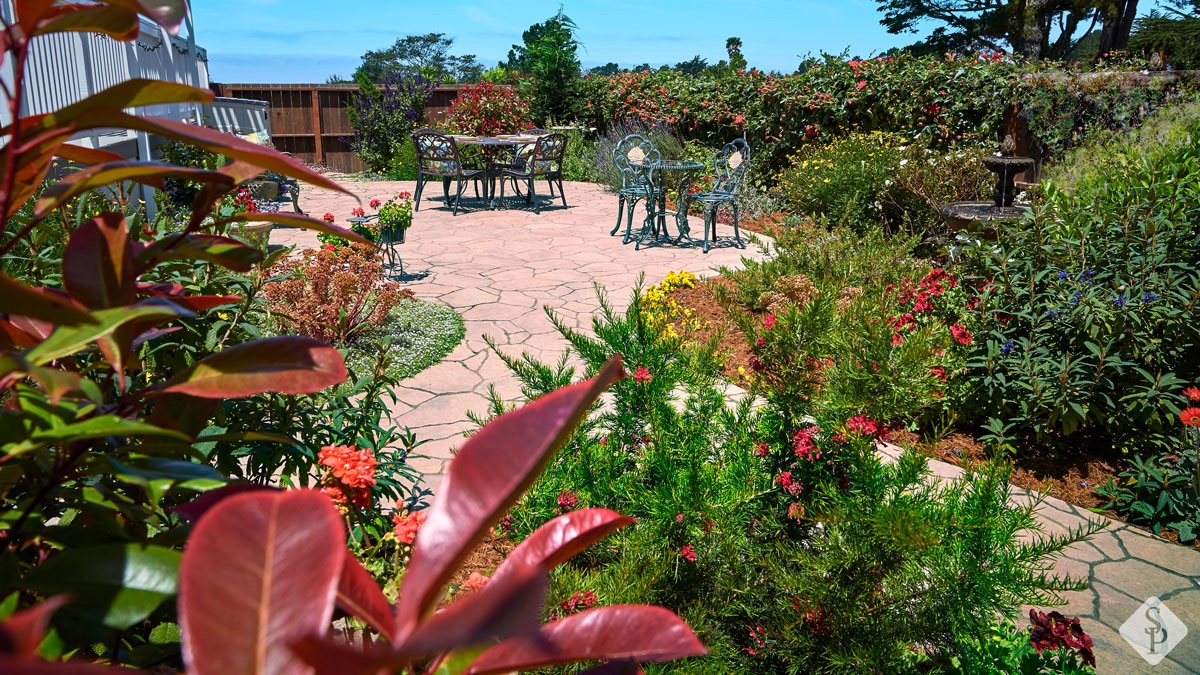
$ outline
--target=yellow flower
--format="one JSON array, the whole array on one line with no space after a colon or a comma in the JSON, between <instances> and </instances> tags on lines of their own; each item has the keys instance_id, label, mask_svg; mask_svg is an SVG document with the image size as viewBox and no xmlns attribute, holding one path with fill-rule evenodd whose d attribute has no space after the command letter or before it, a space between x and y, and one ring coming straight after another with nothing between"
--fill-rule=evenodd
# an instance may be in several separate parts
<instances>
[{"instance_id":1,"label":"yellow flower","mask_svg":"<svg viewBox=\"0 0 1200 675\"><path fill-rule=\"evenodd\" d=\"M228 312L218 312L217 315L219 319L223 320L227 320L230 316Z\"/></svg>"}]
</instances>

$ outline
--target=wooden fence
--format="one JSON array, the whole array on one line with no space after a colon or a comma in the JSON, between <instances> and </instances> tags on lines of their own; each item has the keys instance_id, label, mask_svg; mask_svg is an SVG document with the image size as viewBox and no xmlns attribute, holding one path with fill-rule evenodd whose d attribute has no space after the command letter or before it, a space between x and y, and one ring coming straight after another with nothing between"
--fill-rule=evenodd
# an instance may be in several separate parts
<instances>
[{"instance_id":1,"label":"wooden fence","mask_svg":"<svg viewBox=\"0 0 1200 675\"><path fill-rule=\"evenodd\" d=\"M337 171L352 173L366 170L365 165L351 149L347 140L354 133L346 111L353 95L360 90L357 84L213 84L217 96L266 101L270 107L270 131L275 147L311 164L322 165ZM425 109L425 122L433 122L442 119L465 85L443 85L434 89Z\"/></svg>"}]
</instances>

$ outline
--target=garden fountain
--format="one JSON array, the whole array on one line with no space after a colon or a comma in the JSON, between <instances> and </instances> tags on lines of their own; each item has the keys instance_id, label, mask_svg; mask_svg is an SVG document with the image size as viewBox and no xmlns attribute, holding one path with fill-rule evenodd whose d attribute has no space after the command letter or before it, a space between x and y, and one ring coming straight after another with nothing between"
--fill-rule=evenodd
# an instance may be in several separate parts
<instances>
[{"instance_id":1,"label":"garden fountain","mask_svg":"<svg viewBox=\"0 0 1200 675\"><path fill-rule=\"evenodd\" d=\"M939 210L951 230L964 230L995 235L990 226L991 221L1010 220L1027 217L1029 208L1014 204L1016 193L1015 176L1033 167L1035 163L1032 158L1015 156L1015 143L1011 135L1006 135L999 156L986 156L982 158L984 165L998 176L992 202L974 201L954 202L943 205Z\"/></svg>"}]
</instances>

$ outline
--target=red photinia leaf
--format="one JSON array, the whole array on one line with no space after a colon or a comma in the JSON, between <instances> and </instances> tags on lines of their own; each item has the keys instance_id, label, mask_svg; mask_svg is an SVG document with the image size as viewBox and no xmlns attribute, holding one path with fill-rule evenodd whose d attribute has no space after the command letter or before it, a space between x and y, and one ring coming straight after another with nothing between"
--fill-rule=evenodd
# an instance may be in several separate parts
<instances>
[{"instance_id":1,"label":"red photinia leaf","mask_svg":"<svg viewBox=\"0 0 1200 675\"><path fill-rule=\"evenodd\" d=\"M395 622L393 609L372 576L367 572L354 554L347 548L338 584L336 600L338 606L348 614L364 621L379 634L388 637L394 634Z\"/></svg>"},{"instance_id":2,"label":"red photinia leaf","mask_svg":"<svg viewBox=\"0 0 1200 675\"><path fill-rule=\"evenodd\" d=\"M51 19L40 22L33 34L40 35L58 32L78 32L101 33L120 41L129 41L135 39L139 33L140 23L137 13L120 7L99 5L91 7L74 8Z\"/></svg>"},{"instance_id":3,"label":"red photinia leaf","mask_svg":"<svg viewBox=\"0 0 1200 675\"><path fill-rule=\"evenodd\" d=\"M189 296L182 285L170 283L150 284L138 283L137 288L140 293L165 298L176 304L196 312L205 311L223 305L240 302L242 297L230 295L220 296L211 296L205 295Z\"/></svg>"},{"instance_id":4,"label":"red photinia leaf","mask_svg":"<svg viewBox=\"0 0 1200 675\"><path fill-rule=\"evenodd\" d=\"M263 259L262 250L230 237L206 234L180 234L170 236L157 240L137 251L135 258L135 268L141 273L163 260L202 260L215 263L240 272L246 272Z\"/></svg>"},{"instance_id":5,"label":"red photinia leaf","mask_svg":"<svg viewBox=\"0 0 1200 675\"><path fill-rule=\"evenodd\" d=\"M489 644L512 637L533 635L539 628L548 584L546 576L537 569L527 569L507 575L498 581L490 581L483 589L457 601L428 618L407 639L395 645L395 651L407 659L435 654L450 650Z\"/></svg>"},{"instance_id":6,"label":"red photinia leaf","mask_svg":"<svg viewBox=\"0 0 1200 675\"><path fill-rule=\"evenodd\" d=\"M310 394L342 382L347 378L344 360L337 350L318 340L300 336L283 336L246 342L207 357L177 375L164 385L163 393L182 393L205 398L239 398L269 392L288 394Z\"/></svg>"},{"instance_id":7,"label":"red photinia leaf","mask_svg":"<svg viewBox=\"0 0 1200 675\"><path fill-rule=\"evenodd\" d=\"M92 165L116 161L123 161L127 158L120 155L106 150L89 148L70 144L63 144L57 149L56 156L78 164L87 165Z\"/></svg>"},{"instance_id":8,"label":"red photinia leaf","mask_svg":"<svg viewBox=\"0 0 1200 675\"><path fill-rule=\"evenodd\" d=\"M28 287L0 272L0 313L15 315L37 319L59 325L96 324L97 320L89 314L87 310L74 301L62 298L45 290Z\"/></svg>"},{"instance_id":9,"label":"red photinia leaf","mask_svg":"<svg viewBox=\"0 0 1200 675\"><path fill-rule=\"evenodd\" d=\"M331 234L335 235L356 243L372 243L354 232L323 220L297 214L274 212L276 213L245 213L219 219L223 222L268 222Z\"/></svg>"},{"instance_id":10,"label":"red photinia leaf","mask_svg":"<svg viewBox=\"0 0 1200 675\"><path fill-rule=\"evenodd\" d=\"M12 321L6 320L0 320L0 349L4 350L21 349L26 349L35 346L41 339L16 326Z\"/></svg>"},{"instance_id":11,"label":"red photinia leaf","mask_svg":"<svg viewBox=\"0 0 1200 675\"><path fill-rule=\"evenodd\" d=\"M233 496L214 506L193 528L180 566L178 604L185 667L190 675L300 675L311 671L288 647L297 640L328 632L345 545L342 519L328 497L315 489L284 491L261 491Z\"/></svg>"},{"instance_id":12,"label":"red photinia leaf","mask_svg":"<svg viewBox=\"0 0 1200 675\"><path fill-rule=\"evenodd\" d=\"M452 462L415 544L403 581L397 607L397 634L403 639L415 629L459 564L485 533L533 482L554 451L563 444L603 390L622 376L620 357L613 357L596 378L557 390L493 420L464 443Z\"/></svg>"},{"instance_id":13,"label":"red photinia leaf","mask_svg":"<svg viewBox=\"0 0 1200 675\"><path fill-rule=\"evenodd\" d=\"M187 3L183 0L105 0L107 4L138 12L146 16L166 29L172 34L176 34L182 22L187 15Z\"/></svg>"},{"instance_id":14,"label":"red photinia leaf","mask_svg":"<svg viewBox=\"0 0 1200 675\"><path fill-rule=\"evenodd\" d=\"M538 568L547 572L568 559L620 528L633 523L634 519L606 509L594 508L576 511L561 515L544 524L517 546L500 565L492 576L490 584L521 568Z\"/></svg>"},{"instance_id":15,"label":"red photinia leaf","mask_svg":"<svg viewBox=\"0 0 1200 675\"><path fill-rule=\"evenodd\" d=\"M24 33L28 36L33 34L38 23L55 11L53 4L44 0L15 0L14 4L17 21L24 30Z\"/></svg>"},{"instance_id":16,"label":"red photinia leaf","mask_svg":"<svg viewBox=\"0 0 1200 675\"><path fill-rule=\"evenodd\" d=\"M108 212L87 220L72 233L63 253L63 278L66 286L73 296L92 309L101 309L127 305L136 300L136 275L134 269L134 253L124 218L120 213Z\"/></svg>"},{"instance_id":17,"label":"red photinia leaf","mask_svg":"<svg viewBox=\"0 0 1200 675\"><path fill-rule=\"evenodd\" d=\"M235 184L231 177L221 172L175 166L167 163L132 160L123 160L96 165L73 172L45 190L36 202L36 216L40 218L77 196L102 186L127 180L161 188L162 178L167 177L199 182L216 183L230 188Z\"/></svg>"},{"instance_id":18,"label":"red photinia leaf","mask_svg":"<svg viewBox=\"0 0 1200 675\"><path fill-rule=\"evenodd\" d=\"M350 191L329 178L304 165L300 160L284 155L278 151L216 130L159 117L129 115L117 107L106 107L99 109L88 110L86 116L79 116L73 120L71 128L78 132L100 128L119 128L143 131L194 145L278 173L303 180L314 185L352 195Z\"/></svg>"},{"instance_id":19,"label":"red photinia leaf","mask_svg":"<svg viewBox=\"0 0 1200 675\"><path fill-rule=\"evenodd\" d=\"M382 672L402 672L395 664L408 665L402 658L385 646L378 644L362 648L351 647L344 642L326 637L314 636L302 639L292 645L293 651L313 669L315 675L377 675Z\"/></svg>"},{"instance_id":20,"label":"red photinia leaf","mask_svg":"<svg viewBox=\"0 0 1200 675\"><path fill-rule=\"evenodd\" d=\"M120 112L125 109L143 106L178 103L211 103L214 98L212 91L180 83L148 79L136 78L118 83L79 101L38 118L35 125L30 126L22 125L21 143L26 143L49 130L63 128L75 131L94 128L92 116L98 114ZM100 124L104 126L124 128L123 124ZM121 113L121 117L139 119L126 113Z\"/></svg>"},{"instance_id":21,"label":"red photinia leaf","mask_svg":"<svg viewBox=\"0 0 1200 675\"><path fill-rule=\"evenodd\" d=\"M616 605L590 609L544 625L533 637L510 639L487 650L467 670L468 675L482 675L520 671L553 665L604 659L621 659L640 662L657 662L702 655L707 651L684 621L663 607L636 605Z\"/></svg>"},{"instance_id":22,"label":"red photinia leaf","mask_svg":"<svg viewBox=\"0 0 1200 675\"><path fill-rule=\"evenodd\" d=\"M207 426L221 400L217 399L199 398L182 394L166 394L155 398L153 410L147 422L159 427L177 430L191 437L199 436Z\"/></svg>"},{"instance_id":23,"label":"red photinia leaf","mask_svg":"<svg viewBox=\"0 0 1200 675\"><path fill-rule=\"evenodd\" d=\"M67 596L60 595L49 598L43 602L27 609L16 612L7 619L0 623L0 653L28 657L35 657L38 646L44 637L46 629L53 614L68 601Z\"/></svg>"},{"instance_id":24,"label":"red photinia leaf","mask_svg":"<svg viewBox=\"0 0 1200 675\"><path fill-rule=\"evenodd\" d=\"M228 484L206 492L196 499L188 503L175 506L167 507L167 510L178 514L190 523L194 525L215 506L230 497L248 492L259 491L278 491L278 488L249 482Z\"/></svg>"},{"instance_id":25,"label":"red photinia leaf","mask_svg":"<svg viewBox=\"0 0 1200 675\"><path fill-rule=\"evenodd\" d=\"M126 675L130 672L128 669L94 665L76 662L52 662L20 657L14 657L0 654L0 674L9 675Z\"/></svg>"}]
</instances>

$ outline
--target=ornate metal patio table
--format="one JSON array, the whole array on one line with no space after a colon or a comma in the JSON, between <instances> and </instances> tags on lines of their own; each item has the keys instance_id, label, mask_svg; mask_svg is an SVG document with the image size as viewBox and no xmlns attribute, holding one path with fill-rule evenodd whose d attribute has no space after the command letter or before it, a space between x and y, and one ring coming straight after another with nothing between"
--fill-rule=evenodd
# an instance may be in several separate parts
<instances>
[{"instance_id":1,"label":"ornate metal patio table","mask_svg":"<svg viewBox=\"0 0 1200 675\"><path fill-rule=\"evenodd\" d=\"M502 162L498 161L504 156L506 150L514 149L522 145L527 145L537 138L526 137L504 136L496 137L451 135L459 145L480 147L486 163L487 181L485 188L489 209L496 209L496 179L500 173Z\"/></svg>"},{"instance_id":2,"label":"ornate metal patio table","mask_svg":"<svg viewBox=\"0 0 1200 675\"><path fill-rule=\"evenodd\" d=\"M673 213L678 234L672 243L678 245L685 237L691 244L696 242L691 238L686 209L686 200L680 197L688 194L695 172L704 168L705 163L683 160L661 160L654 163L630 164L648 169L651 185L657 180L660 185L658 200L650 198L646 200L647 216L635 245L635 250L639 249L647 235L657 238L667 236L666 217L666 187L676 187L676 208ZM678 183L673 186L667 184L667 175L678 176Z\"/></svg>"}]
</instances>

